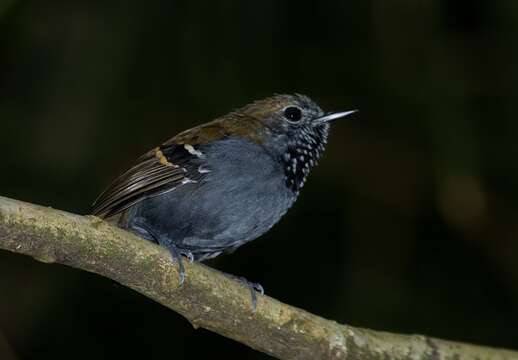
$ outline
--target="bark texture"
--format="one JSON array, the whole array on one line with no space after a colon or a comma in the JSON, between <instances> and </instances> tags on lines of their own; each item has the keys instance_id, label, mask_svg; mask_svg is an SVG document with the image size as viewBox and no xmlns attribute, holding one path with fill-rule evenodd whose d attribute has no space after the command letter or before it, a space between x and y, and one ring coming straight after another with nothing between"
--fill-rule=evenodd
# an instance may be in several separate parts
<instances>
[{"instance_id":1,"label":"bark texture","mask_svg":"<svg viewBox=\"0 0 518 360\"><path fill-rule=\"evenodd\" d=\"M92 216L81 216L49 208L0 197L0 248L29 256L47 263L60 263L107 277L135 290L181 314L195 326L205 328L281 359L440 359L473 360L490 359L495 360L518 359L518 352L447 341L419 335L403 335L369 330L342 325L280 302L267 296L258 295L257 311L252 313L249 291L238 283L201 264L185 262L186 278L183 286L179 286L177 269L166 250Z\"/></svg>"}]
</instances>

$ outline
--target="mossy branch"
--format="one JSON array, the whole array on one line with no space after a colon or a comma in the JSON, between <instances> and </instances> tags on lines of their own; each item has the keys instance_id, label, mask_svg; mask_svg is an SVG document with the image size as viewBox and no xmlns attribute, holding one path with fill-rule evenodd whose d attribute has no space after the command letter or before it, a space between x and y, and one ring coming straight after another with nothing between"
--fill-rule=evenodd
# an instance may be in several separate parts
<instances>
[{"instance_id":1,"label":"mossy branch","mask_svg":"<svg viewBox=\"0 0 518 360\"><path fill-rule=\"evenodd\" d=\"M92 216L81 216L61 211L0 197L0 248L29 256L47 263L56 262L105 276L139 292L184 316L196 327L203 327L276 357L283 359L473 359L518 359L518 352L446 341L418 335L401 335L363 329L342 325L280 302L267 296L258 296L257 312L252 312L249 291L240 284L203 265L186 263L186 279L184 284L179 288L177 268L172 262L167 251Z\"/></svg>"}]
</instances>

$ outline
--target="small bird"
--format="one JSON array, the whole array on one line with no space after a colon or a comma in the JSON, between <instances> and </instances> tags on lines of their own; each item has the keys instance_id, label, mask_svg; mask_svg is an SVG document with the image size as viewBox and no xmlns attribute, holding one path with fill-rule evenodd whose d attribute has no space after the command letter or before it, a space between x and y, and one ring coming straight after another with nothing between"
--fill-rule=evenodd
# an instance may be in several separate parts
<instances>
[{"instance_id":1,"label":"small bird","mask_svg":"<svg viewBox=\"0 0 518 360\"><path fill-rule=\"evenodd\" d=\"M185 272L181 257L185 256L191 261L201 261L232 252L242 245L255 239L269 230L294 203L310 171L324 151L331 121L352 114L357 110L325 114L308 96L296 95L277 95L254 102L214 120L181 133L141 156L132 167L117 178L97 199L93 205L93 214L103 218L114 218L118 226L167 248L179 266L180 284L184 282ZM257 301L255 291L264 292L261 286L242 279L251 290L254 310Z\"/></svg>"}]
</instances>

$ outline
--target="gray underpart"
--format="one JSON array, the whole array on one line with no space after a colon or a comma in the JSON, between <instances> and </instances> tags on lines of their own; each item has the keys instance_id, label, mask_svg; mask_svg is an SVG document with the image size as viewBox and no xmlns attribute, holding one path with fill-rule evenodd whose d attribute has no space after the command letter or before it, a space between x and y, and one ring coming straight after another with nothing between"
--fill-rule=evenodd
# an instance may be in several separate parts
<instances>
[{"instance_id":1,"label":"gray underpart","mask_svg":"<svg viewBox=\"0 0 518 360\"><path fill-rule=\"evenodd\" d=\"M204 154L197 165L210 170L197 183L187 183L163 194L145 199L134 205L124 213L119 222L119 225L152 241L167 239L179 249L191 251L197 261L208 259L223 253L230 252L247 242L255 239L270 229L283 216L293 203L296 196L286 185L283 165L261 146L244 139L228 138L197 148Z\"/></svg>"}]
</instances>

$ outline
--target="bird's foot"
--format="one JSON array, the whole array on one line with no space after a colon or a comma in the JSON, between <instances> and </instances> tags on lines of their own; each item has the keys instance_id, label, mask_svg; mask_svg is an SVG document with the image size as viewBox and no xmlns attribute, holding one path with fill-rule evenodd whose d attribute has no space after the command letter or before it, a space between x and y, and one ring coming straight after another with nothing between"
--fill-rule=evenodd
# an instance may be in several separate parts
<instances>
[{"instance_id":1,"label":"bird's foot","mask_svg":"<svg viewBox=\"0 0 518 360\"><path fill-rule=\"evenodd\" d=\"M185 280L185 268L183 262L182 256L185 256L191 264L194 260L194 256L192 252L188 250L178 248L173 244L171 243L164 246L169 250L172 257L173 261L178 263L179 285L182 286Z\"/></svg>"},{"instance_id":2,"label":"bird's foot","mask_svg":"<svg viewBox=\"0 0 518 360\"><path fill-rule=\"evenodd\" d=\"M252 311L255 312L257 308L257 292L258 292L262 295L264 295L264 289L262 285L261 284L248 281L246 278L226 273L222 273L232 279L236 280L242 284L244 286L250 290L251 295Z\"/></svg>"},{"instance_id":3,"label":"bird's foot","mask_svg":"<svg viewBox=\"0 0 518 360\"><path fill-rule=\"evenodd\" d=\"M185 270L182 259L182 255L186 257L191 264L194 260L194 256L192 252L188 250L178 248L170 239L160 236L156 234L146 225L139 222L134 224L132 228L137 234L162 246L166 248L170 253L172 257L173 261L178 263L179 281L179 286L183 285L185 278Z\"/></svg>"}]
</instances>

